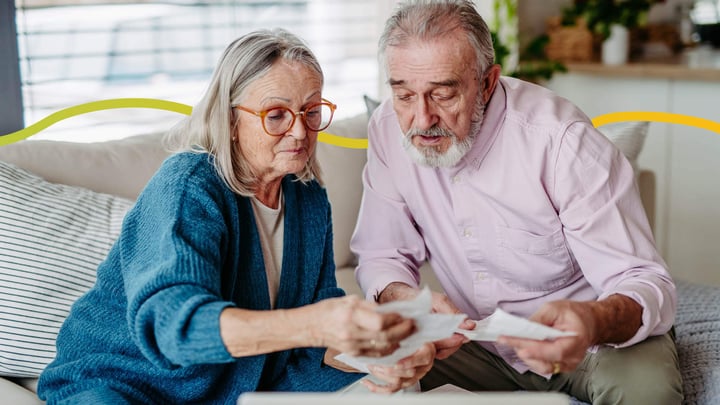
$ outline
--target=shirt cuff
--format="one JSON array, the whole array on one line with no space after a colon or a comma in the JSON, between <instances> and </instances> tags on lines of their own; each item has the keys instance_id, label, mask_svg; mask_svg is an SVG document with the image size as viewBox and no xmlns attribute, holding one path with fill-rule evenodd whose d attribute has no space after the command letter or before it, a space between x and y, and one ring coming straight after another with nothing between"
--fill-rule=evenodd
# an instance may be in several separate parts
<instances>
[{"instance_id":1,"label":"shirt cuff","mask_svg":"<svg viewBox=\"0 0 720 405\"><path fill-rule=\"evenodd\" d=\"M637 284L602 294L597 300L602 300L613 294L619 294L630 298L637 302L642 308L641 325L633 337L626 341L621 343L609 343L605 346L620 348L628 347L643 341L652 335L659 335L667 332L672 325L673 319L664 319L658 297L654 294L657 294L657 290L652 290L643 284L637 283Z\"/></svg>"},{"instance_id":2,"label":"shirt cuff","mask_svg":"<svg viewBox=\"0 0 720 405\"><path fill-rule=\"evenodd\" d=\"M414 276L410 270L404 269L398 269L389 267L377 268L368 268L372 265L362 265L357 267L356 272L356 277L360 286L365 293L365 299L377 302L379 296L390 283L397 282L404 283L415 288L419 288L419 276Z\"/></svg>"}]
</instances>

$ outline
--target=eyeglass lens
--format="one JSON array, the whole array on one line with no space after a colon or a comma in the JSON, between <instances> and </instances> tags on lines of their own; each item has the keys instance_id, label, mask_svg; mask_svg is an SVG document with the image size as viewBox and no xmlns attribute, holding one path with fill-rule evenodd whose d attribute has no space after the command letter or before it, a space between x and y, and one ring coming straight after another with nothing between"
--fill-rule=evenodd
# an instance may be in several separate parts
<instances>
[{"instance_id":1,"label":"eyeglass lens","mask_svg":"<svg viewBox=\"0 0 720 405\"><path fill-rule=\"evenodd\" d=\"M288 131L293 124L295 113L289 109L284 107L279 107L268 110L264 118L265 129L271 134L275 135L279 135ZM305 109L300 115L307 129L314 131L319 131L323 130L328 126L333 114L331 107L326 104L318 104Z\"/></svg>"}]
</instances>

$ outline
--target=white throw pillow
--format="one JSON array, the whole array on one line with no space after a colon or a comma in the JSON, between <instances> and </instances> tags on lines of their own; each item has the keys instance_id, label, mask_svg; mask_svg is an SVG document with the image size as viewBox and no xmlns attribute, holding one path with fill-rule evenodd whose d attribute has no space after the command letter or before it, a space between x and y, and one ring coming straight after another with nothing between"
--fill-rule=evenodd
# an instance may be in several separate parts
<instances>
[{"instance_id":1,"label":"white throw pillow","mask_svg":"<svg viewBox=\"0 0 720 405\"><path fill-rule=\"evenodd\" d=\"M0 161L0 376L37 377L55 356L55 340L59 329L69 312L70 306L94 284L97 268L118 236L123 218L133 202L124 198L98 193L82 188L47 182L42 178L8 163Z\"/></svg>"},{"instance_id":2,"label":"white throw pillow","mask_svg":"<svg viewBox=\"0 0 720 405\"><path fill-rule=\"evenodd\" d=\"M648 131L649 125L649 121L631 121L629 122L622 122L604 125L597 128L601 132L617 146L630 162L636 174L639 174L638 161L638 157L643 147Z\"/></svg>"}]
</instances>

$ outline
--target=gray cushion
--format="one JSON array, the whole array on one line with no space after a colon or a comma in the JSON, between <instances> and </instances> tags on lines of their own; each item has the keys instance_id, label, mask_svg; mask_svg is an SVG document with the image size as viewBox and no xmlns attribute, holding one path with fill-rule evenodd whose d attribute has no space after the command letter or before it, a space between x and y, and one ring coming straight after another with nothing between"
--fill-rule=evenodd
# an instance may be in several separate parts
<instances>
[{"instance_id":1,"label":"gray cushion","mask_svg":"<svg viewBox=\"0 0 720 405\"><path fill-rule=\"evenodd\" d=\"M678 295L678 304L675 328L676 328L678 354L680 362L680 367L684 382L685 397L684 404L720 404L720 287L703 285L682 281L677 281Z\"/></svg>"}]
</instances>

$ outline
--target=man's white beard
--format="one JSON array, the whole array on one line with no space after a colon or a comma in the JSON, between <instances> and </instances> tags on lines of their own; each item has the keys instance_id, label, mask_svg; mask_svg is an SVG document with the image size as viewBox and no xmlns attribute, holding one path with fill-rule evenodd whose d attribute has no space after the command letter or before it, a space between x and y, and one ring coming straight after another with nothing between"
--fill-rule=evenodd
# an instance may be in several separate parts
<instances>
[{"instance_id":1,"label":"man's white beard","mask_svg":"<svg viewBox=\"0 0 720 405\"><path fill-rule=\"evenodd\" d=\"M471 148L474 138L474 134L469 136L461 142L457 141L456 135L453 134L448 136L451 138L451 144L445 153L440 153L435 146L428 146L419 148L412 143L412 135L403 137L403 146L413 161L418 164L430 167L451 167L457 164Z\"/></svg>"},{"instance_id":2,"label":"man's white beard","mask_svg":"<svg viewBox=\"0 0 720 405\"><path fill-rule=\"evenodd\" d=\"M457 135L449 130L437 127L433 127L425 131L412 128L408 130L402 140L403 146L406 151L414 162L421 165L435 168L440 167L452 167L459 163L462 158L469 152L473 145L476 137L484 118L485 104L479 104L476 109L475 114L475 119L470 127L468 136L462 141L457 141ZM412 142L412 138L419 135L445 137L449 137L451 141L451 145L444 153L440 153L437 146L416 147Z\"/></svg>"}]
</instances>

